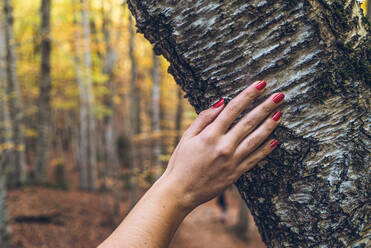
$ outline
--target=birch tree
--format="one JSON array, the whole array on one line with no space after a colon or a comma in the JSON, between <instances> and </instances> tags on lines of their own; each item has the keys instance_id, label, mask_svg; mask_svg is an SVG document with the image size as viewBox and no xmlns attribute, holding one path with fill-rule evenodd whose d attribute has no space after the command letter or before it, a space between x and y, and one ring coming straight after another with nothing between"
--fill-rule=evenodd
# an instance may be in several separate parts
<instances>
[{"instance_id":1,"label":"birch tree","mask_svg":"<svg viewBox=\"0 0 371 248\"><path fill-rule=\"evenodd\" d=\"M153 134L153 161L155 169L155 177L157 178L161 173L161 165L159 162L159 158L161 154L160 140L158 135L160 134L160 98L161 94L160 89L161 91L160 84L160 63L159 59L154 52L152 58L153 63L152 72L152 113L151 126L151 130Z\"/></svg>"},{"instance_id":2,"label":"birch tree","mask_svg":"<svg viewBox=\"0 0 371 248\"><path fill-rule=\"evenodd\" d=\"M38 119L39 123L38 128L39 128L37 146L37 156L35 178L37 183L44 183L46 180L46 170L48 161L49 147L49 134L51 114L51 105L50 101L51 87L51 67L50 63L51 47L51 26L50 24L51 20L50 16L51 12L51 0L42 0L41 7L41 60L40 87L39 106Z\"/></svg>"},{"instance_id":3,"label":"birch tree","mask_svg":"<svg viewBox=\"0 0 371 248\"><path fill-rule=\"evenodd\" d=\"M90 37L89 14L89 6L87 0L81 0L82 37L83 43L83 70L78 69L81 74L80 97L80 104L82 104L80 111L80 126L81 157L80 161L81 171L81 177L86 177L81 179L81 188L91 190L97 189L97 179L98 175L97 166L97 152L96 121L94 113L94 105L95 101L94 96L92 74L91 41Z\"/></svg>"},{"instance_id":4,"label":"birch tree","mask_svg":"<svg viewBox=\"0 0 371 248\"><path fill-rule=\"evenodd\" d=\"M178 1L129 0L129 7L137 21L138 31L153 43L157 51L165 56L171 63L169 71L185 92L190 102L198 112L208 108L223 96L227 102L254 81L263 79L269 82L265 94L256 104L273 92L286 91L286 103L282 108L284 115L282 123L273 136L282 141L280 147L264 161L240 178L236 183L243 198L251 210L263 240L268 247L370 247L369 213L368 208L370 173L370 87L370 37L369 26L362 17L362 10L356 0L308 0L286 1L281 0L225 1L214 0Z\"/></svg>"},{"instance_id":5,"label":"birch tree","mask_svg":"<svg viewBox=\"0 0 371 248\"><path fill-rule=\"evenodd\" d=\"M114 102L113 100L115 95L114 74L114 70L117 59L117 50L114 45L115 45L112 37L112 23L111 19L112 13L112 5L109 6L109 10L107 14L105 12L105 1L102 0L102 20L103 18L102 30L104 38L105 48L105 52L103 73L107 76L106 86L109 91L105 99L106 108L111 111L105 118L104 122L105 126L104 136L105 150L105 178L113 176L114 180L113 190L115 199L112 214L112 219L120 213L120 192L119 188L120 168L117 154L116 135L116 127L115 122L116 112ZM116 44L120 37L120 32L118 32L116 38Z\"/></svg>"},{"instance_id":6,"label":"birch tree","mask_svg":"<svg viewBox=\"0 0 371 248\"><path fill-rule=\"evenodd\" d=\"M16 47L13 27L14 22L12 5L10 0L3 0L4 5L5 23L6 58L7 86L8 103L12 130L12 139L14 143L14 147L12 152L13 162L13 166L9 170L11 180L7 182L13 186L18 186L26 182L26 175L25 148L23 132L23 114L21 106L19 83L17 77Z\"/></svg>"}]
</instances>

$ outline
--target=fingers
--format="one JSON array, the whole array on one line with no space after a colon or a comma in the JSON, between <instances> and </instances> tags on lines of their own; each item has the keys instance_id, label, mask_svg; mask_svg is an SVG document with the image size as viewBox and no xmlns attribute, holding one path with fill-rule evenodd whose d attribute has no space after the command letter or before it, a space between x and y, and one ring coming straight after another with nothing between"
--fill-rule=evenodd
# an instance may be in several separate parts
<instances>
[{"instance_id":1,"label":"fingers","mask_svg":"<svg viewBox=\"0 0 371 248\"><path fill-rule=\"evenodd\" d=\"M276 93L271 96L262 103L247 114L229 131L227 135L232 142L236 146L250 133L269 115L272 111L282 104L284 97L285 97L283 93Z\"/></svg>"},{"instance_id":2,"label":"fingers","mask_svg":"<svg viewBox=\"0 0 371 248\"><path fill-rule=\"evenodd\" d=\"M228 129L236 118L241 114L254 99L262 93L266 85L266 81L259 81L261 82L256 82L251 85L243 91L236 97L230 102L228 104L222 112L216 119L214 123L215 127L215 131L219 132L224 134Z\"/></svg>"},{"instance_id":3,"label":"fingers","mask_svg":"<svg viewBox=\"0 0 371 248\"><path fill-rule=\"evenodd\" d=\"M268 155L276 148L278 144L278 140L269 140L262 146L257 150L245 159L239 164L238 168L240 175L254 167L256 164Z\"/></svg>"},{"instance_id":4,"label":"fingers","mask_svg":"<svg viewBox=\"0 0 371 248\"><path fill-rule=\"evenodd\" d=\"M238 146L235 151L235 155L237 159L243 159L249 154L253 152L257 147L261 145L268 136L272 133L279 123L282 114L279 110L277 112L273 114L262 123L264 124L261 125L253 132L242 141Z\"/></svg>"},{"instance_id":5,"label":"fingers","mask_svg":"<svg viewBox=\"0 0 371 248\"><path fill-rule=\"evenodd\" d=\"M215 104L210 108L201 112L186 132L185 135L189 135L193 136L197 135L217 117L223 109L225 104L224 103L224 98L222 98Z\"/></svg>"}]
</instances>

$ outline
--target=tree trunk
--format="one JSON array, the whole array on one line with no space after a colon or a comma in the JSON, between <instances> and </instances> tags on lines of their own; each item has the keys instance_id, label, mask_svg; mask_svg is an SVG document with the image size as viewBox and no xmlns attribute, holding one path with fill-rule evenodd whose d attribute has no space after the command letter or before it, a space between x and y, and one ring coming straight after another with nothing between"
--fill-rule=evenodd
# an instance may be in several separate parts
<instances>
[{"instance_id":1,"label":"tree trunk","mask_svg":"<svg viewBox=\"0 0 371 248\"><path fill-rule=\"evenodd\" d=\"M7 100L6 89L6 69L5 65L6 57L5 27L4 22L4 17L2 9L2 4L0 4L0 71L0 144L3 145L10 144L11 139L10 132L10 123ZM7 192L5 180L6 176L6 169L11 165L10 160L9 151L6 147L0 151L0 246L5 248L9 247L9 237L8 222L7 201L6 196Z\"/></svg>"},{"instance_id":2,"label":"tree trunk","mask_svg":"<svg viewBox=\"0 0 371 248\"><path fill-rule=\"evenodd\" d=\"M139 145L135 141L135 136L140 134L141 130L140 113L140 105L139 90L137 84L137 64L134 52L135 47L134 40L135 34L134 30L132 17L130 15L129 20L129 32L130 36L129 41L129 55L131 63L130 91L130 153L131 175L131 191L130 195L131 202L131 206L135 206L137 195L137 177L136 177L138 170L140 167L140 162L141 158L139 149Z\"/></svg>"},{"instance_id":3,"label":"tree trunk","mask_svg":"<svg viewBox=\"0 0 371 248\"><path fill-rule=\"evenodd\" d=\"M106 108L110 110L110 114L106 116L104 121L105 123L104 141L105 147L105 179L112 176L114 179L113 190L114 202L113 211L111 211L111 223L114 223L114 217L120 213L120 190L119 186L120 174L120 168L117 153L115 119L116 114L114 102L113 100L115 95L114 78L114 70L117 59L117 51L113 45L111 32L112 28L111 15L112 17L112 4L107 15L105 12L104 7L104 0L102 0L102 18L103 20L102 29L105 45L105 63L103 72L107 77L106 87L108 88L110 94L107 94L105 101Z\"/></svg>"},{"instance_id":4,"label":"tree trunk","mask_svg":"<svg viewBox=\"0 0 371 248\"><path fill-rule=\"evenodd\" d=\"M12 131L14 146L12 156L14 159L14 168L9 168L11 174L8 183L12 186L19 186L26 182L26 175L25 148L23 132L23 113L21 108L20 91L17 76L16 54L15 37L14 39L13 28L14 20L10 0L4 0L5 26L6 54L6 58L7 62L6 66L7 76L7 86L9 112L12 125Z\"/></svg>"},{"instance_id":5,"label":"tree trunk","mask_svg":"<svg viewBox=\"0 0 371 248\"><path fill-rule=\"evenodd\" d=\"M88 144L89 144L88 137L88 128L87 107L86 86L83 81L83 78L81 66L80 50L78 44L80 40L80 34L75 30L74 37L74 42L73 46L75 50L74 58L74 62L76 77L77 84L79 89L79 117L80 121L79 130L79 154L78 158L79 180L79 185L80 189L88 190ZM78 24L76 13L74 10L74 25L77 26ZM77 4L76 0L72 0L74 5Z\"/></svg>"},{"instance_id":6,"label":"tree trunk","mask_svg":"<svg viewBox=\"0 0 371 248\"><path fill-rule=\"evenodd\" d=\"M370 23L371 23L371 4L370 0L367 0L367 16Z\"/></svg>"},{"instance_id":7,"label":"tree trunk","mask_svg":"<svg viewBox=\"0 0 371 248\"><path fill-rule=\"evenodd\" d=\"M92 74L91 42L90 35L91 35L89 23L89 6L87 0L81 0L81 9L83 34L84 54L84 71L83 75L85 87L86 93L85 91L87 109L88 135L88 190L96 190L98 186L97 183L98 179L97 156L96 121L94 111L94 105L95 101L94 96Z\"/></svg>"},{"instance_id":8,"label":"tree trunk","mask_svg":"<svg viewBox=\"0 0 371 248\"><path fill-rule=\"evenodd\" d=\"M265 79L269 84L264 96L256 101L254 106L273 92L284 91L287 97L283 106L284 120L273 134L283 143L271 155L237 181L237 186L252 212L264 242L270 247L364 247L369 246L368 187L370 180L370 128L368 116L370 109L370 38L369 27L361 17L361 8L355 0L339 1L330 0L264 1L223 1L215 0L177 1L129 0L129 6L137 21L138 30L154 44L157 52L164 55L171 63L169 71L186 92L190 102L198 112L209 107L223 97L228 101L256 80Z\"/></svg>"},{"instance_id":9,"label":"tree trunk","mask_svg":"<svg viewBox=\"0 0 371 248\"><path fill-rule=\"evenodd\" d=\"M160 80L160 63L159 59L155 53L153 53L152 62L153 60L152 75L152 80L153 84L152 89L152 110L151 129L153 136L153 152L152 150L153 156L153 160L155 175L156 180L161 174L162 170L161 165L159 159L161 154L160 139L159 135L161 130L160 129L160 99L161 95Z\"/></svg>"},{"instance_id":10,"label":"tree trunk","mask_svg":"<svg viewBox=\"0 0 371 248\"><path fill-rule=\"evenodd\" d=\"M50 22L51 4L51 0L42 0L41 7L41 35L42 39L41 44L41 67L40 86L39 109L38 117L39 123L38 127L39 133L37 144L37 158L36 165L35 178L37 183L45 183L46 179L46 170L48 161L49 147L49 124L51 117L50 113L51 109L50 101L51 87L51 77L50 73L51 67L50 63L51 47L51 29Z\"/></svg>"}]
</instances>

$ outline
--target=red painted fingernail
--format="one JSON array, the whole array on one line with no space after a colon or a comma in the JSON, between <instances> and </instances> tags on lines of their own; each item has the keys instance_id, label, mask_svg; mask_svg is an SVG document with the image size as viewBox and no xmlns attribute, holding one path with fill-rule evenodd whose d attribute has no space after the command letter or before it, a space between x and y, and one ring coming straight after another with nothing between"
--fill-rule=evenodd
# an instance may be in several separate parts
<instances>
[{"instance_id":1,"label":"red painted fingernail","mask_svg":"<svg viewBox=\"0 0 371 248\"><path fill-rule=\"evenodd\" d=\"M218 102L213 105L213 108L218 108L224 105L224 98L221 98Z\"/></svg>"},{"instance_id":2,"label":"red painted fingernail","mask_svg":"<svg viewBox=\"0 0 371 248\"><path fill-rule=\"evenodd\" d=\"M275 113L272 118L274 121L278 121L281 117L282 116L282 112L280 111L279 111Z\"/></svg>"},{"instance_id":3,"label":"red painted fingernail","mask_svg":"<svg viewBox=\"0 0 371 248\"><path fill-rule=\"evenodd\" d=\"M280 102L285 98L285 95L282 93L280 93L273 98L274 103L278 104Z\"/></svg>"},{"instance_id":4,"label":"red painted fingernail","mask_svg":"<svg viewBox=\"0 0 371 248\"><path fill-rule=\"evenodd\" d=\"M278 144L279 143L278 140L273 140L270 145L270 146L272 149L276 147Z\"/></svg>"},{"instance_id":5,"label":"red painted fingernail","mask_svg":"<svg viewBox=\"0 0 371 248\"><path fill-rule=\"evenodd\" d=\"M261 90L265 88L267 83L265 81L261 81L256 85L256 89L260 91Z\"/></svg>"}]
</instances>

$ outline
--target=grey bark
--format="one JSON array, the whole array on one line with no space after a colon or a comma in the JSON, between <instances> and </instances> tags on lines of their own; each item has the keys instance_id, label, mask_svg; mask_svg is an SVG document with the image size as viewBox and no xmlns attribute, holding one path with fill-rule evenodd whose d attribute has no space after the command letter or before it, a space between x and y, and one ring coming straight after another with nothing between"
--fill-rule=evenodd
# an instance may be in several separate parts
<instances>
[{"instance_id":1,"label":"grey bark","mask_svg":"<svg viewBox=\"0 0 371 248\"><path fill-rule=\"evenodd\" d=\"M160 140L158 135L160 132L160 100L161 94L160 89L161 91L160 84L160 63L159 59L155 53L153 53L153 57L152 59L153 63L152 72L152 83L153 81L152 90L152 109L151 130L153 134L153 160L155 171L155 177L158 178L161 174L161 165L159 159L161 152Z\"/></svg>"},{"instance_id":2,"label":"grey bark","mask_svg":"<svg viewBox=\"0 0 371 248\"><path fill-rule=\"evenodd\" d=\"M139 144L136 144L134 139L136 135L140 134L141 130L140 111L140 103L139 90L137 84L137 64L134 52L135 46L134 40L135 34L134 30L133 19L131 15L129 18L129 56L131 63L130 89L130 146L130 153L131 175L131 187L130 192L131 206L135 206L137 195L137 180L136 176L140 166L140 162L141 158L139 148Z\"/></svg>"},{"instance_id":3,"label":"grey bark","mask_svg":"<svg viewBox=\"0 0 371 248\"><path fill-rule=\"evenodd\" d=\"M26 182L26 175L25 148L23 132L23 114L21 106L19 83L17 77L17 71L16 52L15 39L13 31L14 18L13 17L13 9L10 0L4 0L5 26L6 53L7 89L9 110L12 128L12 139L14 143L14 148L12 152L13 161L14 165L13 168L9 168L10 178L12 179L7 182L12 186L18 186Z\"/></svg>"},{"instance_id":4,"label":"grey bark","mask_svg":"<svg viewBox=\"0 0 371 248\"><path fill-rule=\"evenodd\" d=\"M114 179L113 191L114 199L114 204L112 214L112 221L120 212L120 191L119 187L120 173L119 161L118 161L116 140L117 134L116 135L115 119L116 113L113 99L115 95L114 78L114 70L117 59L117 51L112 40L112 24L111 20L112 10L112 4L107 15L105 12L104 7L104 0L102 0L102 14L103 20L102 29L105 45L105 63L103 72L108 78L105 86L109 89L109 93L106 97L105 102L106 107L110 110L110 114L105 117L105 130L104 134L105 152L105 179L112 176ZM117 34L117 40L119 40L119 34Z\"/></svg>"},{"instance_id":5,"label":"grey bark","mask_svg":"<svg viewBox=\"0 0 371 248\"><path fill-rule=\"evenodd\" d=\"M79 91L79 117L80 121L79 130L79 155L78 159L79 179L79 186L81 189L88 190L88 158L89 154L88 149L88 135L87 108L86 91L86 86L83 81L83 76L81 66L81 61L78 44L80 40L80 34L75 30L74 37L74 43L73 45L75 50L74 59L74 63L76 76L76 80L78 85ZM74 25L78 25L76 11L74 11ZM73 4L76 4L76 0L73 0Z\"/></svg>"},{"instance_id":6,"label":"grey bark","mask_svg":"<svg viewBox=\"0 0 371 248\"><path fill-rule=\"evenodd\" d=\"M7 168L13 164L11 160L12 156L11 157L12 150L11 145L13 145L12 138L11 122L10 120L8 102L7 89L6 60L6 46L5 35L4 15L2 7L2 3L0 3L0 64L0 144L5 145L0 154L0 164L3 168Z\"/></svg>"},{"instance_id":7,"label":"grey bark","mask_svg":"<svg viewBox=\"0 0 371 248\"><path fill-rule=\"evenodd\" d=\"M370 23L371 23L371 4L370 0L367 0L367 16Z\"/></svg>"},{"instance_id":8,"label":"grey bark","mask_svg":"<svg viewBox=\"0 0 371 248\"><path fill-rule=\"evenodd\" d=\"M37 183L46 183L46 170L48 161L49 149L49 139L51 112L50 114L51 108L50 98L51 90L51 66L50 62L51 48L51 9L51 0L42 0L41 7L41 63L40 86L38 121L39 121L38 128L37 155L35 175L34 175Z\"/></svg>"},{"instance_id":9,"label":"grey bark","mask_svg":"<svg viewBox=\"0 0 371 248\"><path fill-rule=\"evenodd\" d=\"M223 97L228 101L256 80L264 79L269 83L266 92L254 105L261 101L273 92L282 91L286 92L286 101L282 108L284 114L282 125L272 134L283 143L266 159L236 182L242 196L251 210L264 242L269 247L369 247L371 233L368 207L370 174L370 90L370 38L369 27L361 17L361 7L353 0L308 0L286 1L282 0L224 1L213 0L177 1L129 0L129 6L137 21L138 30L154 44L157 52L164 55L171 63L169 71L187 94L190 102L199 113Z\"/></svg>"},{"instance_id":10,"label":"grey bark","mask_svg":"<svg viewBox=\"0 0 371 248\"><path fill-rule=\"evenodd\" d=\"M83 122L87 120L88 146L87 144L88 152L87 177L88 178L87 183L88 184L87 189L92 190L97 190L98 184L97 152L96 121L94 111L95 98L94 96L92 74L91 42L90 34L91 35L89 23L89 6L87 0L81 0L81 6L82 8L81 13L82 17L83 39L84 55L83 78L84 88L85 92L83 92L84 98L83 96L86 106L86 115L87 119L79 120Z\"/></svg>"},{"instance_id":11,"label":"grey bark","mask_svg":"<svg viewBox=\"0 0 371 248\"><path fill-rule=\"evenodd\" d=\"M0 4L0 144L9 144L11 140L10 125L6 91L6 66L5 68L6 55L5 32L4 17L2 9L2 4ZM9 247L8 210L7 212L7 192L5 178L6 180L6 169L11 164L9 158L9 153L8 149L3 149L0 153L0 246L5 248Z\"/></svg>"}]
</instances>

